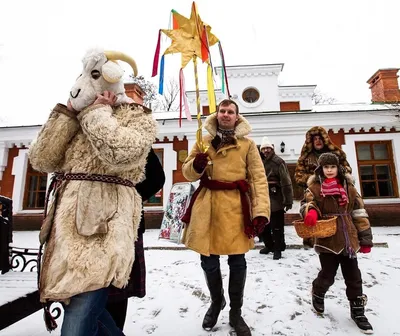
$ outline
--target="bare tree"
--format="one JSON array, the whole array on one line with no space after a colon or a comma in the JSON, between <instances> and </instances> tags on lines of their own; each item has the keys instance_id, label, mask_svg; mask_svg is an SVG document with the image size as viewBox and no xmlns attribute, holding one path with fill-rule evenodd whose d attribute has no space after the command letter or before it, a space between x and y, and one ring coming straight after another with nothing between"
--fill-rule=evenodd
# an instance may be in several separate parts
<instances>
[{"instance_id":1,"label":"bare tree","mask_svg":"<svg viewBox=\"0 0 400 336\"><path fill-rule=\"evenodd\" d=\"M130 78L130 82L135 83L140 86L145 93L144 101L144 105L148 106L153 109L153 112L157 110L162 112L171 111L179 111L179 94L180 92L179 85L176 79L170 78L168 82L164 86L164 91L162 95L159 94L157 88L155 84L147 80L142 76L134 77L131 73Z\"/></svg>"},{"instance_id":2,"label":"bare tree","mask_svg":"<svg viewBox=\"0 0 400 336\"><path fill-rule=\"evenodd\" d=\"M134 77L132 73L129 77L130 77L130 81L131 83L135 83L140 86L140 88L144 91L145 95L143 103L145 106L149 106L149 107L158 101L159 97L158 91L156 85L151 82L147 80L142 76L140 76Z\"/></svg>"},{"instance_id":3,"label":"bare tree","mask_svg":"<svg viewBox=\"0 0 400 336\"><path fill-rule=\"evenodd\" d=\"M157 108L162 111L179 111L179 98L180 90L178 82L174 78L170 78L165 87L164 86L164 91L163 95L160 95L159 100L159 102Z\"/></svg>"},{"instance_id":4,"label":"bare tree","mask_svg":"<svg viewBox=\"0 0 400 336\"><path fill-rule=\"evenodd\" d=\"M313 94L312 98L314 105L323 104L333 104L337 101L336 98L328 96L327 94L322 92L318 89L316 89Z\"/></svg>"}]
</instances>

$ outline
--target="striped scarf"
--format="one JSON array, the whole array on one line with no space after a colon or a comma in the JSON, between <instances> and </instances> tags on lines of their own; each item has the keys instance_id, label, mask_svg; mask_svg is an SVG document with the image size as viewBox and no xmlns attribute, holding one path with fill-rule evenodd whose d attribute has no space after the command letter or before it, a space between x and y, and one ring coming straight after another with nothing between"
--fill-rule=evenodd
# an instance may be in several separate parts
<instances>
[{"instance_id":1,"label":"striped scarf","mask_svg":"<svg viewBox=\"0 0 400 336\"><path fill-rule=\"evenodd\" d=\"M227 145L235 144L236 143L235 134L235 129L222 129L218 127L217 129L217 133L213 140L211 142L212 146L217 150Z\"/></svg>"},{"instance_id":2,"label":"striped scarf","mask_svg":"<svg viewBox=\"0 0 400 336\"><path fill-rule=\"evenodd\" d=\"M323 197L328 196L338 196L338 201L341 206L347 205L348 201L348 196L346 191L343 187L339 182L340 181L336 178L327 178L322 182L321 187L321 194Z\"/></svg>"}]
</instances>

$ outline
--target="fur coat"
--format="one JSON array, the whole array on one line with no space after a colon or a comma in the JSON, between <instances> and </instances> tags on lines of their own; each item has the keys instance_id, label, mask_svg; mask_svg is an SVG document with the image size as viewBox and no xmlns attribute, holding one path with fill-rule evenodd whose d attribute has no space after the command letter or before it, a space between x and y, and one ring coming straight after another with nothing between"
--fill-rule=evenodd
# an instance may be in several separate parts
<instances>
[{"instance_id":1,"label":"fur coat","mask_svg":"<svg viewBox=\"0 0 400 336\"><path fill-rule=\"evenodd\" d=\"M141 215L142 200L135 188L110 183L72 180L62 182L56 193L57 202L53 202L41 230L41 243L46 242L40 279L40 298L43 303L47 300L68 302L70 297L85 292L107 287L111 284L119 288L127 284L134 257L134 244ZM58 104L51 113L49 118L42 128L37 138L30 147L29 158L34 169L43 172L80 173L110 175L129 180L135 184L143 180L146 158L156 135L156 121L137 104L123 105L115 107L100 104L86 108L74 118L64 105Z\"/></svg>"},{"instance_id":2,"label":"fur coat","mask_svg":"<svg viewBox=\"0 0 400 336\"><path fill-rule=\"evenodd\" d=\"M306 215L305 210L308 203L310 209L314 208L319 213L319 217L332 214L343 213L344 215L338 217L336 222L337 228L336 234L331 237L317 239L314 246L316 251L320 253L323 252L339 254L348 254L346 243L351 247L354 252L358 252L360 245L367 246L372 246L372 234L367 212L364 208L364 203L353 184L351 175L347 173L344 185L349 201L345 206L339 206L337 199L333 196L322 197L321 192L321 182L318 175L311 176L307 184L308 188L305 193L305 197L300 208L300 212L303 217Z\"/></svg>"},{"instance_id":3,"label":"fur coat","mask_svg":"<svg viewBox=\"0 0 400 336\"><path fill-rule=\"evenodd\" d=\"M301 153L296 165L295 174L295 180L297 184L305 189L307 186L307 182L310 177L314 174L314 171L317 167L317 162L320 154L327 152L331 152L335 154L339 157L339 161L342 166L346 168L347 173L351 173L351 169L349 164L346 159L346 154L336 145L331 141L327 132L324 128L319 126L315 126L310 129L306 134L306 140L302 148ZM324 143L324 148L318 152L314 150L312 137L319 134L322 138Z\"/></svg>"},{"instance_id":4,"label":"fur coat","mask_svg":"<svg viewBox=\"0 0 400 336\"><path fill-rule=\"evenodd\" d=\"M223 255L242 254L254 247L254 241L246 236L244 232L244 223L240 197L240 192L236 190L210 190L204 187L199 194L193 206L189 225L184 230L182 242L189 248L205 256L213 255ZM233 182L239 180L247 180L250 186L249 198L252 219L259 216L270 218L270 206L267 181L264 168L256 145L253 140L246 137L252 129L246 119L240 116L235 130L235 140L233 144L229 144L215 150L211 143L217 132L217 122L216 113L206 118L204 127L210 134L203 137L203 141L209 148L207 152L210 161L203 173L211 179L226 182ZM192 182L198 180L202 176L193 167L193 162L199 149L196 143L182 167L183 174L187 180Z\"/></svg>"}]
</instances>

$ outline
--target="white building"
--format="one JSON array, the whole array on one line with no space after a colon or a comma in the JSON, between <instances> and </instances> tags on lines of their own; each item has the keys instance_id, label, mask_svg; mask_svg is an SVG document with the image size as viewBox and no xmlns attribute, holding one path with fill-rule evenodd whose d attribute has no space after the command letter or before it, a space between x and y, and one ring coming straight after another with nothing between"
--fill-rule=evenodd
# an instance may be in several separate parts
<instances>
[{"instance_id":1,"label":"white building","mask_svg":"<svg viewBox=\"0 0 400 336\"><path fill-rule=\"evenodd\" d=\"M248 120L253 128L251 136L259 145L263 136L268 136L275 146L277 152L287 163L292 176L308 129L314 126L322 126L327 129L332 140L346 152L358 189L364 198L373 223L377 225L394 224L394 213L400 213L399 182L397 178L400 171L400 135L399 131L400 95L397 79L398 69L380 69L368 80L372 94L372 103L354 104L313 105L311 101L316 85L282 86L278 85L278 78L283 68L283 64L268 64L264 65L238 66L226 67L231 97L238 103L240 111ZM16 223L38 223L43 207L47 176L33 171L29 164L27 156L27 148L41 126L0 127L0 194L12 198L14 202L14 219ZM163 164L166 175L166 183L162 191L146 205L146 219L150 227L159 225L163 209L166 205L169 191L174 183L185 181L181 171L181 165L195 142L197 122L184 119L180 128L177 113L154 113L159 123L159 135L154 147ZM201 91L202 110L205 115L209 114L207 91ZM187 92L193 116L196 110L194 92ZM294 215L287 214L287 222L291 221L296 214L297 206L290 212ZM295 188L295 198L299 199L303 193L299 188ZM218 101L226 97L217 89L216 96ZM216 73L220 76L221 69L216 67Z\"/></svg>"}]
</instances>

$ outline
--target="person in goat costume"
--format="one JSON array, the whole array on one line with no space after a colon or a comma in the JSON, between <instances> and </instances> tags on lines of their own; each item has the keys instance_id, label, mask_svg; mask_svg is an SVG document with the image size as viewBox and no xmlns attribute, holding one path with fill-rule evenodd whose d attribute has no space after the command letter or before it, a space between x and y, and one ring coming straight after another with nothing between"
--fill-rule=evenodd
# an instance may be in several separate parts
<instances>
[{"instance_id":1,"label":"person in goat costume","mask_svg":"<svg viewBox=\"0 0 400 336\"><path fill-rule=\"evenodd\" d=\"M121 334L104 307L107 300L108 288L111 284L120 289L127 284L134 259L134 245L141 216L142 200L134 186L143 180L146 159L156 136L156 123L148 109L133 102L125 93L122 77L123 71L115 60L123 60L131 65L136 76L137 70L134 60L121 53L90 50L83 60L83 70L71 91L67 106L58 103L29 149L29 159L34 169L43 172L54 173L50 189L54 188L54 196L40 233L40 243L45 245L39 282L40 302L59 301L64 303L65 312L61 335L97 335L98 330L103 328L113 335ZM47 312L47 325L50 330L57 326Z\"/></svg>"}]
</instances>

